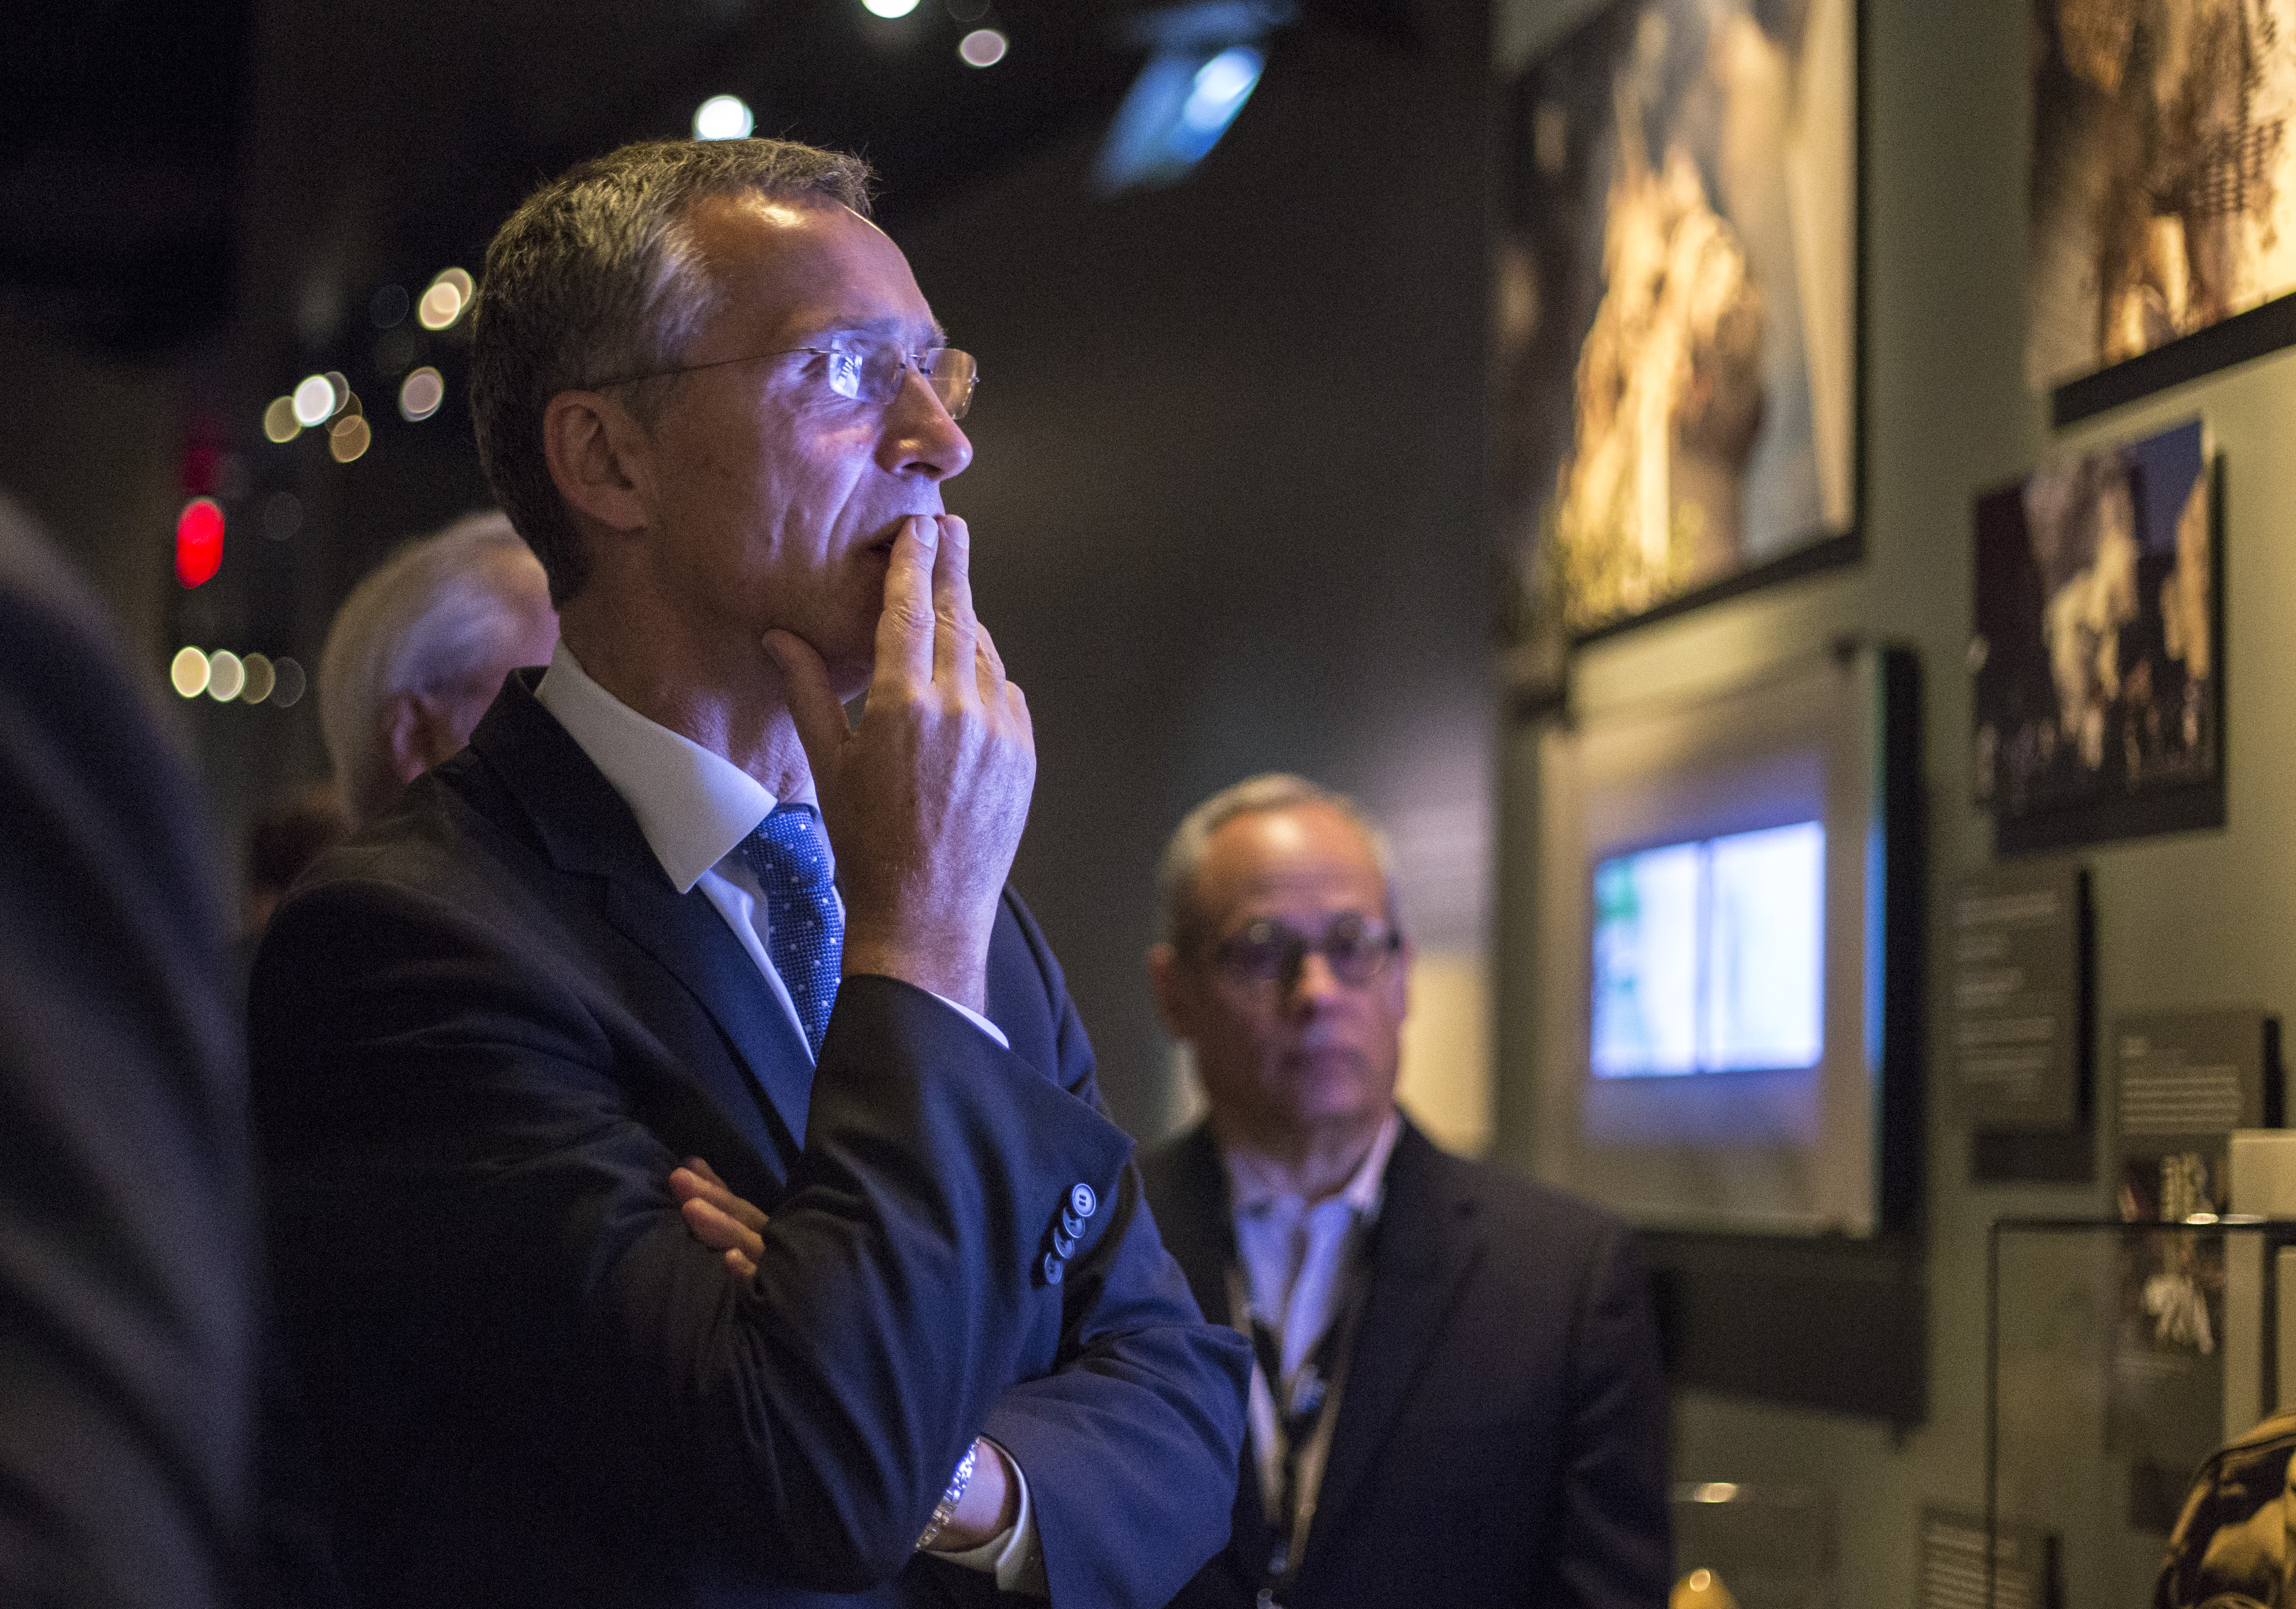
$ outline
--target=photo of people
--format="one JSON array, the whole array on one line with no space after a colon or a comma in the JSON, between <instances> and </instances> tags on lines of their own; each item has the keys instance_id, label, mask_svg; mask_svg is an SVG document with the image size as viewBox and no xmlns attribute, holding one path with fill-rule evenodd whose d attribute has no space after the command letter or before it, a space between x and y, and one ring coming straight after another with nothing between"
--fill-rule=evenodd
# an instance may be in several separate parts
<instances>
[{"instance_id":1,"label":"photo of people","mask_svg":"<svg viewBox=\"0 0 2296 1609\"><path fill-rule=\"evenodd\" d=\"M1980 497L1975 508L1974 787L1978 802L1994 813L2004 849L2038 834L2054 842L2087 841L2221 821L2221 719L2213 597L2214 539L2210 465L2202 424L2196 420L2138 442L2049 464L2019 483Z\"/></svg>"},{"instance_id":2,"label":"photo of people","mask_svg":"<svg viewBox=\"0 0 2296 1609\"><path fill-rule=\"evenodd\" d=\"M2288 139L2290 112L2296 108L2296 0L2035 0L2027 373L2035 390L2047 389L2129 359L2296 290L2296 149Z\"/></svg>"},{"instance_id":3,"label":"photo of people","mask_svg":"<svg viewBox=\"0 0 2296 1609\"><path fill-rule=\"evenodd\" d=\"M1673 602L1850 527L1854 521L1855 9L1844 0L1623 0L1602 12L1526 73L1520 90L1513 227L1500 261L1501 488L1520 589L1516 637L1543 628L1577 637Z\"/></svg>"}]
</instances>

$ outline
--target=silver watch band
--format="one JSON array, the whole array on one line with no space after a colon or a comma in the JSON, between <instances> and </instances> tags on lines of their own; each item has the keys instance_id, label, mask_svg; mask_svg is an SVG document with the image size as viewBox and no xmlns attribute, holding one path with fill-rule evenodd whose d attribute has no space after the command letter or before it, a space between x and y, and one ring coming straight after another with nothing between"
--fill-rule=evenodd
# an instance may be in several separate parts
<instances>
[{"instance_id":1,"label":"silver watch band","mask_svg":"<svg viewBox=\"0 0 2296 1609\"><path fill-rule=\"evenodd\" d=\"M917 1550L928 1549L952 1519L968 1488L976 1465L979 1445L977 1439L966 1449L955 1468L949 1483L915 1544Z\"/></svg>"}]
</instances>

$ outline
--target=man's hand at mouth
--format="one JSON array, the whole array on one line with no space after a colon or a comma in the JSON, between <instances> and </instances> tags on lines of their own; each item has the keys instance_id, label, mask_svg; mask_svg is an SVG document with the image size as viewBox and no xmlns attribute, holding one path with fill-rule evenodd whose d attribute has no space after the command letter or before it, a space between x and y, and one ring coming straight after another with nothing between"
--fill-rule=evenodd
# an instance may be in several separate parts
<instances>
[{"instance_id":1,"label":"man's hand at mouth","mask_svg":"<svg viewBox=\"0 0 2296 1609\"><path fill-rule=\"evenodd\" d=\"M998 901L1026 818L1036 772L1032 729L1022 690L1009 681L988 631L975 620L969 584L969 532L963 519L947 515L906 518L893 543L876 637L874 667L859 726L849 728L823 661L812 645L783 630L767 631L762 642L783 672L789 708L808 758L835 855L846 909L843 973L892 975L978 1011L984 1006L987 949Z\"/></svg>"}]
</instances>

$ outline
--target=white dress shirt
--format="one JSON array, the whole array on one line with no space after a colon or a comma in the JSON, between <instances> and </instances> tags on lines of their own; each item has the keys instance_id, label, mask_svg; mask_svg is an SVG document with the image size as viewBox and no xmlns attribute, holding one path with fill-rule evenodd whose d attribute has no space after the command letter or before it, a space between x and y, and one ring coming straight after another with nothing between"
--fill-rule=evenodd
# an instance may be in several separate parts
<instances>
[{"instance_id":1,"label":"white dress shirt","mask_svg":"<svg viewBox=\"0 0 2296 1609\"><path fill-rule=\"evenodd\" d=\"M680 894L699 890L726 923L806 1044L802 1022L767 948L770 921L762 889L738 848L780 801L754 778L723 757L637 713L589 678L562 638L536 695L625 801L669 881ZM1016 1478L1017 1516L1013 1527L972 1550L939 1554L954 1563L996 1575L1000 1591L1046 1591L1026 1479L1008 1453L1004 1460ZM958 1003L936 995L1009 1050L1008 1038L992 1022ZM809 777L791 802L816 803Z\"/></svg>"},{"instance_id":2,"label":"white dress shirt","mask_svg":"<svg viewBox=\"0 0 2296 1609\"><path fill-rule=\"evenodd\" d=\"M1310 1206L1270 1168L1248 1152L1221 1146L1220 1154L1227 1175L1235 1244L1251 1314L1276 1336L1282 1379L1271 1383L1255 1364L1248 1404L1248 1421L1266 1511L1281 1523L1282 1462L1275 1392L1289 1400L1298 1372L1340 1316L1338 1309L1349 1288L1347 1271L1380 1211L1386 1165L1399 1135L1401 1114L1391 1107L1366 1153L1342 1190Z\"/></svg>"}]
</instances>

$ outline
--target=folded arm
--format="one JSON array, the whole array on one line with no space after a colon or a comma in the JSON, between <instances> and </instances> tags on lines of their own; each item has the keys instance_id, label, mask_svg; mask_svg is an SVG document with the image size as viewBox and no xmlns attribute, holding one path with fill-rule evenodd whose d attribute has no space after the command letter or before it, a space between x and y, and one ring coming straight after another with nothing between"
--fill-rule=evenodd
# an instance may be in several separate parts
<instances>
[{"instance_id":1,"label":"folded arm","mask_svg":"<svg viewBox=\"0 0 2296 1609\"><path fill-rule=\"evenodd\" d=\"M615 1448L622 1498L658 1490L725 1547L793 1580L847 1590L898 1572L965 1446L1021 1367L1023 1342L1060 1308L1061 1293L1035 1277L1041 1228L1075 1179L1112 1191L1130 1147L1119 1131L922 991L885 978L848 979L824 1043L802 1154L758 1239L754 1278L730 1282L719 1256L691 1238L668 1179L679 1159L640 1112L668 1069L633 1069L611 1024L543 956L524 957L464 910L401 886L337 882L291 905L258 973L254 1021L259 1119L273 1169L275 1235L288 1302L322 1332L313 1350L354 1395L378 1367L422 1383L421 1406L472 1405L505 1438L576 1417L559 1440Z\"/></svg>"}]
</instances>

